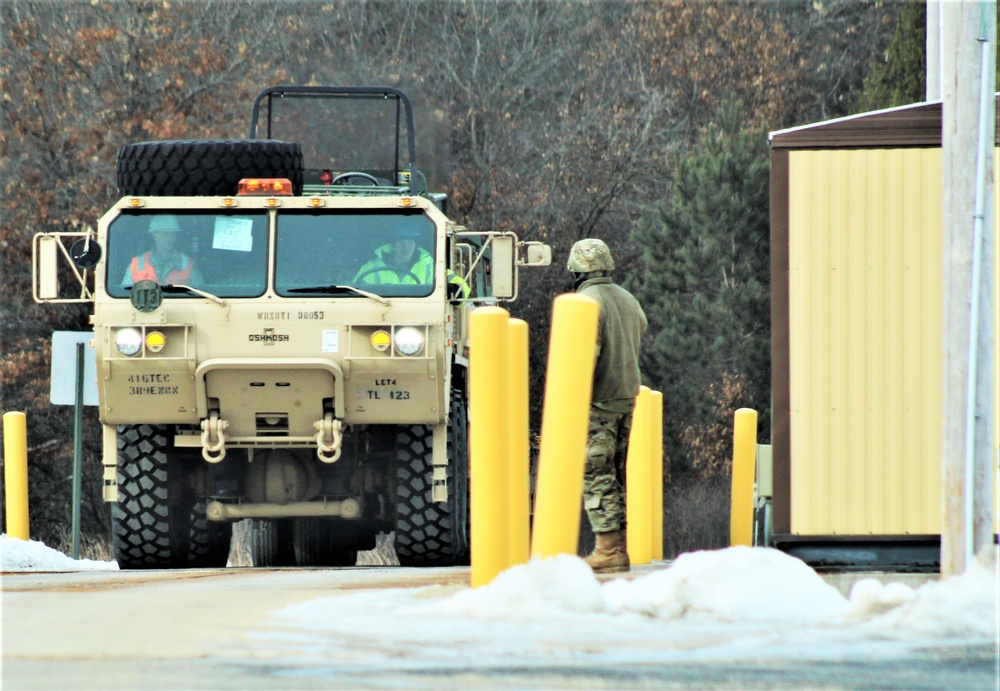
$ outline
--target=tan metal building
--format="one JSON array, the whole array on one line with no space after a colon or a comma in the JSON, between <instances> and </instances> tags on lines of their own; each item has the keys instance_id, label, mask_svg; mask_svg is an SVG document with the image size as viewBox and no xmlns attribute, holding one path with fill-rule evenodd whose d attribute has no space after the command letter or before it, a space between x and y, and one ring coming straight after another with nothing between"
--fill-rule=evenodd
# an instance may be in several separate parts
<instances>
[{"instance_id":1,"label":"tan metal building","mask_svg":"<svg viewBox=\"0 0 1000 691\"><path fill-rule=\"evenodd\" d=\"M941 526L942 273L941 236L942 201L941 102L929 102L771 132L771 176L773 480L772 543L813 563L836 565L931 565L938 560Z\"/></svg>"}]
</instances>

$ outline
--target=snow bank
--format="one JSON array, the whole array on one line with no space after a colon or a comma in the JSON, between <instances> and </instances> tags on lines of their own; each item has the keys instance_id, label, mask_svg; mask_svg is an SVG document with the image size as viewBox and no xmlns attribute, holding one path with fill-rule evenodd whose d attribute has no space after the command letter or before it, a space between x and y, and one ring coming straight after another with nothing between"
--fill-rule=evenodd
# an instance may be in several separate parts
<instances>
[{"instance_id":1,"label":"snow bank","mask_svg":"<svg viewBox=\"0 0 1000 691\"><path fill-rule=\"evenodd\" d=\"M9 537L4 533L0 538L0 571L9 572L34 571L56 572L62 571L105 570L118 570L117 562L113 561L75 560L64 554L46 546L43 542L32 540L26 541Z\"/></svg>"},{"instance_id":2,"label":"snow bank","mask_svg":"<svg viewBox=\"0 0 1000 691\"><path fill-rule=\"evenodd\" d=\"M569 554L512 567L486 586L474 589L454 586L355 592L299 603L271 612L276 628L250 634L266 646L278 644L324 661L348 660L348 651L362 649L371 664L423 666L466 664L471 658L482 664L568 664L582 658L616 664L672 661L809 658L892 655L909 647L996 641L997 609L996 550L992 550L961 576L913 589L899 583L859 582L847 599L804 563L777 550L737 547L682 555L670 567L630 580L598 581L582 560Z\"/></svg>"}]
</instances>

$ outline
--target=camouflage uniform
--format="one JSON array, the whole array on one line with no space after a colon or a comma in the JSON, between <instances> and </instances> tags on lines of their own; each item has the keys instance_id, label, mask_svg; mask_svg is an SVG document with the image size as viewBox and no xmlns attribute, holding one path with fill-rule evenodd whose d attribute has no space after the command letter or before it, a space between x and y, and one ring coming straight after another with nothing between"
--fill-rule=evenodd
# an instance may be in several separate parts
<instances>
[{"instance_id":1,"label":"camouflage uniform","mask_svg":"<svg viewBox=\"0 0 1000 691\"><path fill-rule=\"evenodd\" d=\"M621 413L607 411L592 405L590 414L588 443L584 479L584 505L594 533L618 531L626 526L625 496L625 464L632 421L632 411Z\"/></svg>"},{"instance_id":2,"label":"camouflage uniform","mask_svg":"<svg viewBox=\"0 0 1000 691\"><path fill-rule=\"evenodd\" d=\"M577 292L593 297L600 305L597 352L593 381L588 443L584 482L584 505L595 534L620 531L626 527L625 496L625 464L634 405L641 383L638 361L641 338L647 326L647 320L639 303L629 292L615 284L608 274L614 267L610 252L601 240L587 239L576 243L571 251L568 267L578 278Z\"/></svg>"}]
</instances>

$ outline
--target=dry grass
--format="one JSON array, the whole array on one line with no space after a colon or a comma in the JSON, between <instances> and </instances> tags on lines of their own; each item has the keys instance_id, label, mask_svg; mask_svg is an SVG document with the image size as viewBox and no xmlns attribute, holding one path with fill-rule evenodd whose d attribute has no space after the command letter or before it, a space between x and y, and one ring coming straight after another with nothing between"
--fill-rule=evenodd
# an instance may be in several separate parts
<instances>
[{"instance_id":1,"label":"dry grass","mask_svg":"<svg viewBox=\"0 0 1000 691\"><path fill-rule=\"evenodd\" d=\"M79 546L79 558L97 561L115 561L113 553L110 536L81 535ZM67 555L72 555L72 532L70 527L62 527L59 531L55 543L48 546Z\"/></svg>"},{"instance_id":2,"label":"dry grass","mask_svg":"<svg viewBox=\"0 0 1000 691\"><path fill-rule=\"evenodd\" d=\"M684 552L728 547L730 510L731 481L728 475L718 475L705 478L689 476L664 487L664 558L671 559Z\"/></svg>"}]
</instances>

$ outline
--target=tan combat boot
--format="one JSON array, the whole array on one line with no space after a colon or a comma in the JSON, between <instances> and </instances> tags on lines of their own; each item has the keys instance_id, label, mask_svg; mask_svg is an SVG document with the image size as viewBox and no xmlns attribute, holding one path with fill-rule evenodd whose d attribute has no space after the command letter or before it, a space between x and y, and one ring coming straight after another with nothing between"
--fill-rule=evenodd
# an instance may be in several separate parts
<instances>
[{"instance_id":1,"label":"tan combat boot","mask_svg":"<svg viewBox=\"0 0 1000 691\"><path fill-rule=\"evenodd\" d=\"M596 546L594 552L585 558L585 562L590 566L595 573L608 573L627 572L631 569L626 547L626 530L622 530L596 534Z\"/></svg>"}]
</instances>

